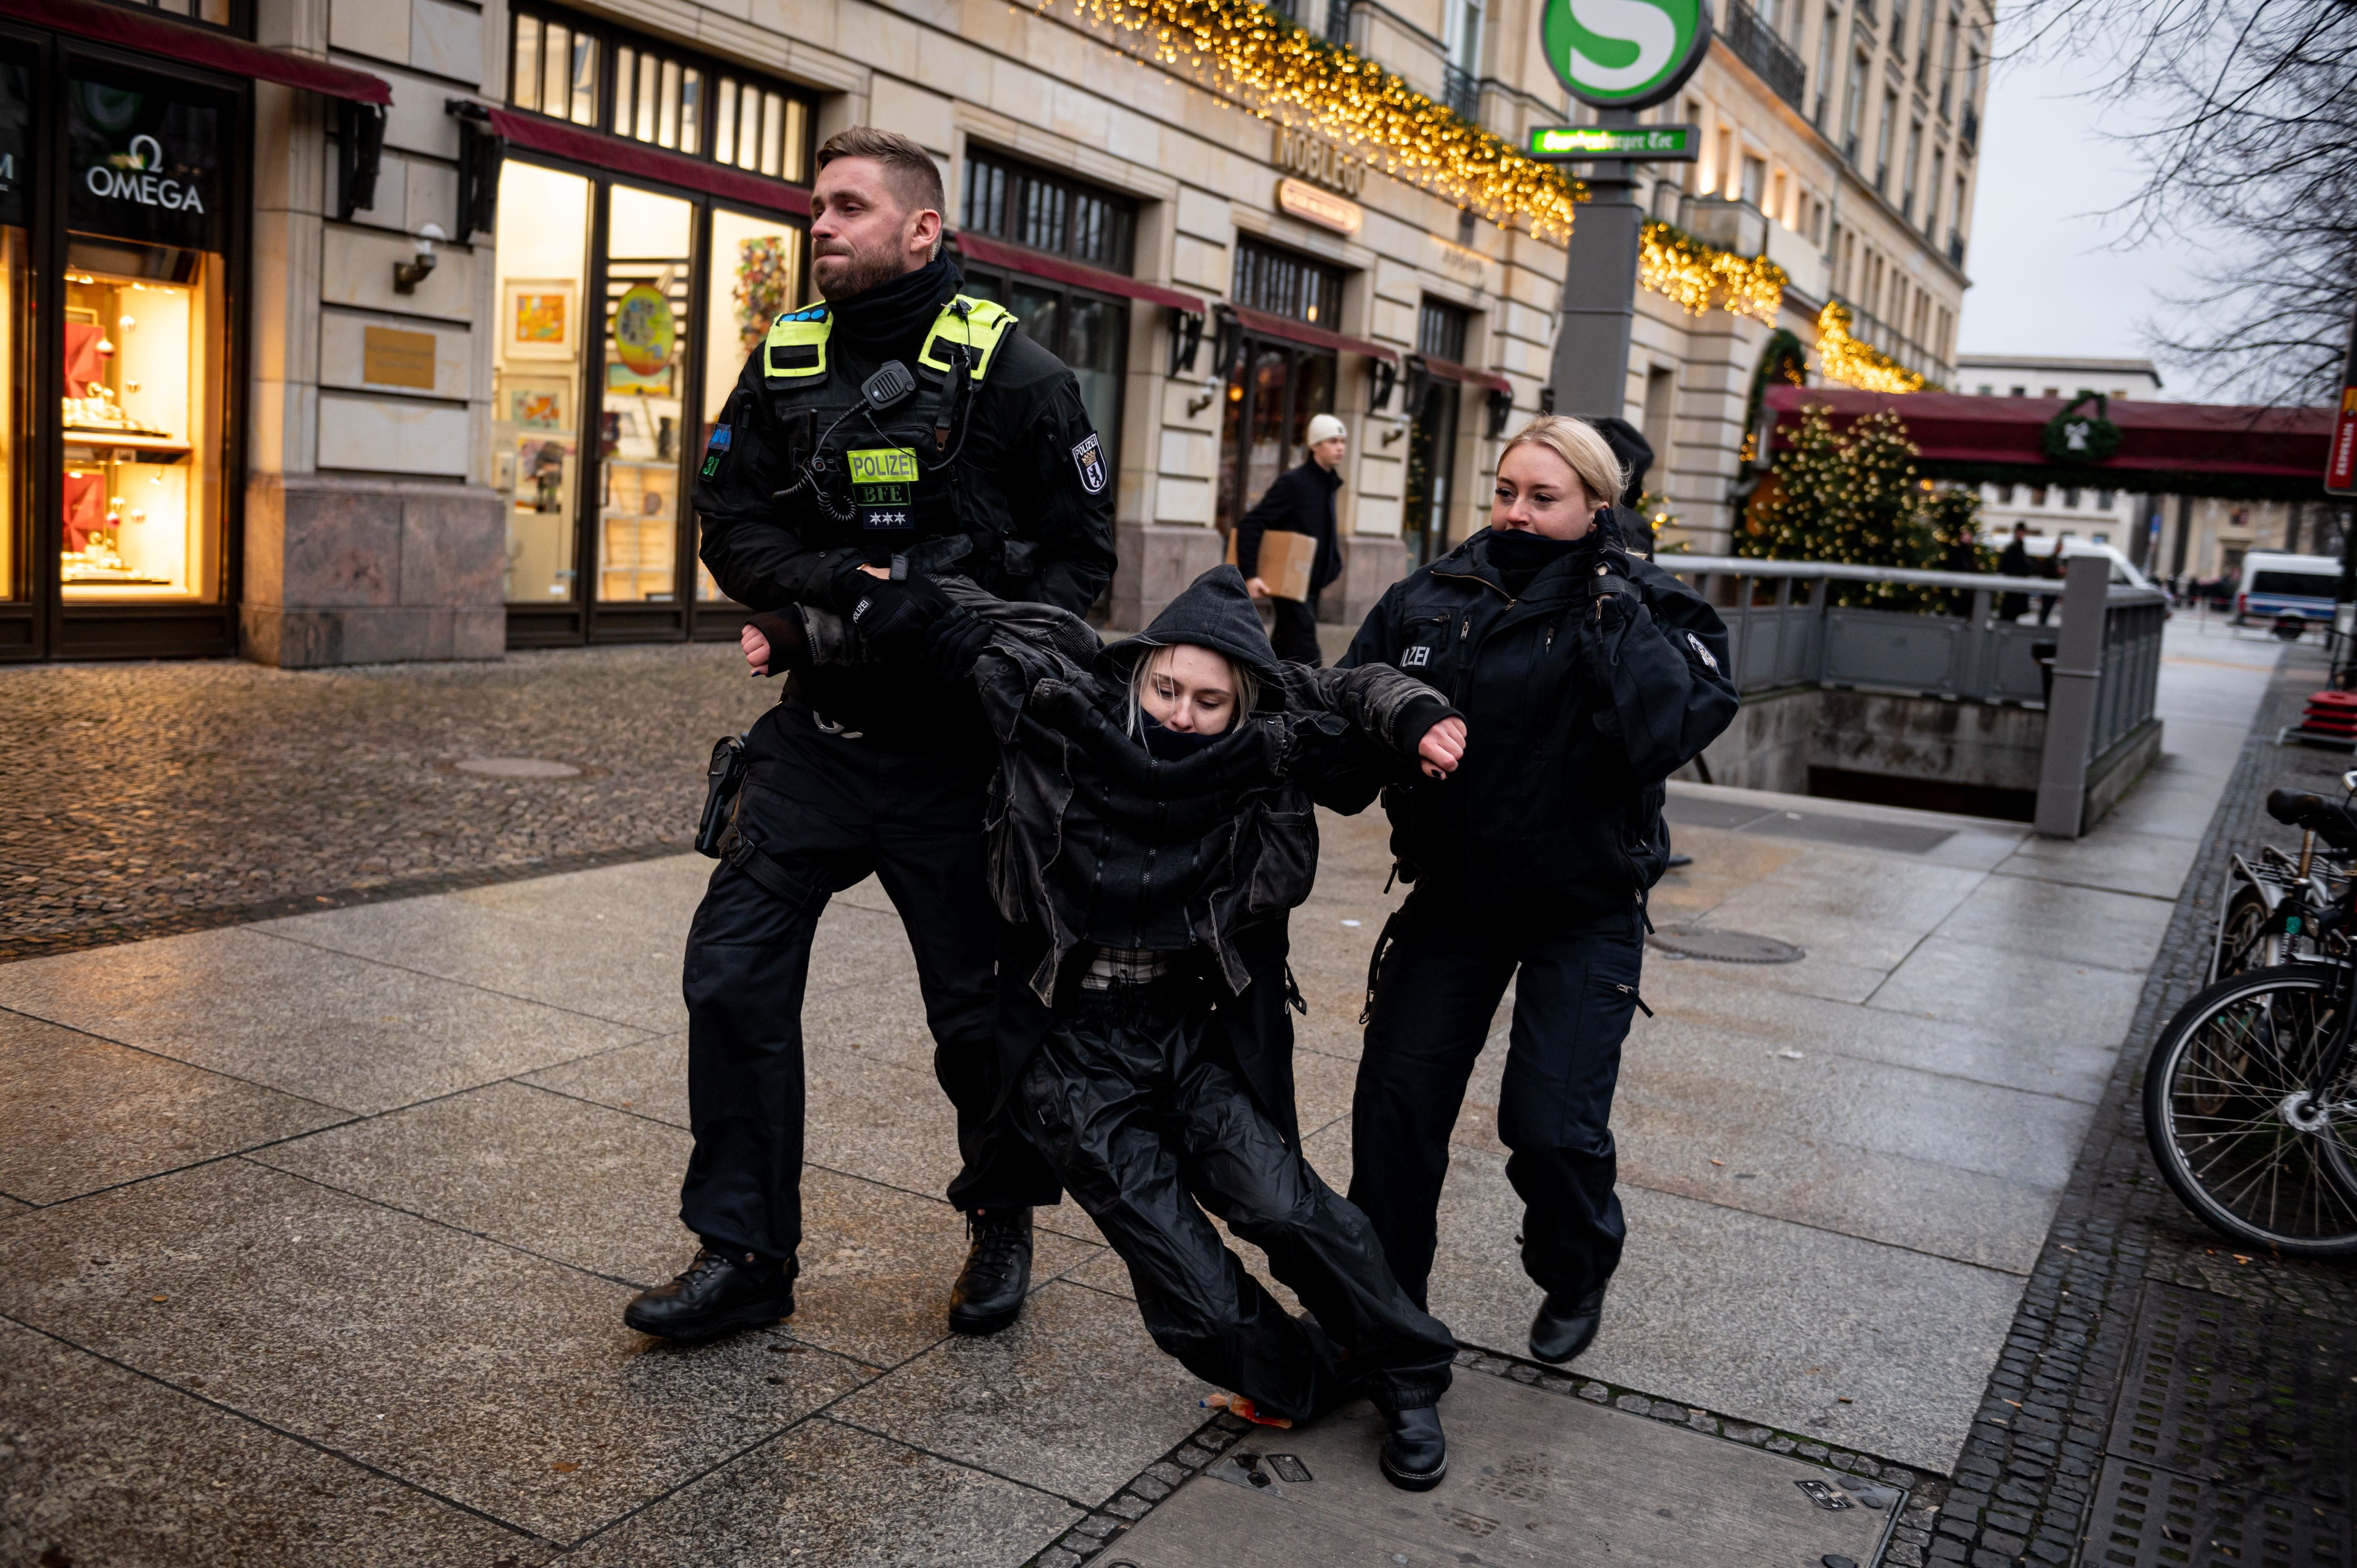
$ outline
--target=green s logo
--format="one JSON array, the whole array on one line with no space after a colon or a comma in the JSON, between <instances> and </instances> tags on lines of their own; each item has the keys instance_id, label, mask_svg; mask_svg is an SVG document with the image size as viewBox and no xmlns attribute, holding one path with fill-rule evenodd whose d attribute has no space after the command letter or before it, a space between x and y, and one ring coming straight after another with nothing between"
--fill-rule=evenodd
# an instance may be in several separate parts
<instances>
[{"instance_id":1,"label":"green s logo","mask_svg":"<svg viewBox=\"0 0 2357 1568\"><path fill-rule=\"evenodd\" d=\"M1706 0L1547 0L1542 17L1542 43L1548 62L1577 100L1599 108L1641 109L1670 97L1687 81L1707 52L1712 27Z\"/></svg>"}]
</instances>

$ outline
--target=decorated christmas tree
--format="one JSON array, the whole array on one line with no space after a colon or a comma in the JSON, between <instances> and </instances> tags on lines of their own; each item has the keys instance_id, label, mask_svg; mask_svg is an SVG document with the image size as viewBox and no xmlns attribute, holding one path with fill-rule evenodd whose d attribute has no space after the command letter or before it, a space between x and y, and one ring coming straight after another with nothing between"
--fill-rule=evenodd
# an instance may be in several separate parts
<instances>
[{"instance_id":1,"label":"decorated christmas tree","mask_svg":"<svg viewBox=\"0 0 2357 1568\"><path fill-rule=\"evenodd\" d=\"M1986 553L1975 541L1980 500L1970 489L1941 489L1919 475L1903 420L1888 410L1859 419L1842 435L1834 432L1824 405L1804 406L1800 428L1775 454L1770 475L1755 494L1738 536L1738 553L1749 556L1938 570L1986 571ZM1830 585L1835 605L1950 609L1948 593L1889 584L1843 583Z\"/></svg>"}]
</instances>

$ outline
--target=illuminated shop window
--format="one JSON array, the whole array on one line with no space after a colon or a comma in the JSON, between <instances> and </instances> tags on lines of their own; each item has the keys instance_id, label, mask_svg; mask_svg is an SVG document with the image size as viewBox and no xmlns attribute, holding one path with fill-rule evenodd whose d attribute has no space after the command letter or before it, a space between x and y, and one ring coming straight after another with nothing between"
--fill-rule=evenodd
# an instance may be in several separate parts
<instances>
[{"instance_id":1,"label":"illuminated shop window","mask_svg":"<svg viewBox=\"0 0 2357 1568\"><path fill-rule=\"evenodd\" d=\"M579 420L591 181L511 158L501 168L496 248L498 310L493 413L493 480L508 499L506 599L513 605L570 602L575 594L576 521L581 447Z\"/></svg>"},{"instance_id":2,"label":"illuminated shop window","mask_svg":"<svg viewBox=\"0 0 2357 1568\"><path fill-rule=\"evenodd\" d=\"M219 594L223 458L225 186L220 158L221 112L129 78L68 82L69 229L61 320L63 454L60 583L67 600L211 600Z\"/></svg>"}]
</instances>

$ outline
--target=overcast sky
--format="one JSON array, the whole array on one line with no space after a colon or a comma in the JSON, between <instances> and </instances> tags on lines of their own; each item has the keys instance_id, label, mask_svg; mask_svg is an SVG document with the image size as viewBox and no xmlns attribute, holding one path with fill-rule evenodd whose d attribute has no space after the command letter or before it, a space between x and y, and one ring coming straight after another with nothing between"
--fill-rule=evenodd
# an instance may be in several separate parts
<instances>
[{"instance_id":1,"label":"overcast sky","mask_svg":"<svg viewBox=\"0 0 2357 1568\"><path fill-rule=\"evenodd\" d=\"M2088 86L2085 67L2065 60L2015 58L2000 60L1992 80L1981 136L1980 168L1966 267L1972 285L1965 295L1959 336L1960 351L1972 354L2043 353L2089 357L2148 358L2139 326L2164 313L2162 295L2193 289L2183 246L2163 243L2127 252L2107 248L2121 226L2096 215L2131 195L2138 184L2127 149L2099 135L2097 126L2123 124L2121 109L2077 95ZM2191 383L2162 368L2170 395L2195 396ZM1996 41L2000 53L2015 46L2001 29Z\"/></svg>"}]
</instances>

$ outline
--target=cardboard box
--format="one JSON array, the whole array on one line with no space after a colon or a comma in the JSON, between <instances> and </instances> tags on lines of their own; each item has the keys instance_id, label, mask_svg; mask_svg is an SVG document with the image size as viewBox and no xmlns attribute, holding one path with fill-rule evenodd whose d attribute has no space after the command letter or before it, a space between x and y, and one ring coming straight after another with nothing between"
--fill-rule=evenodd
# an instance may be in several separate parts
<instances>
[{"instance_id":1,"label":"cardboard box","mask_svg":"<svg viewBox=\"0 0 2357 1568\"><path fill-rule=\"evenodd\" d=\"M1264 532L1260 542L1257 575L1265 582L1272 596L1298 601L1308 599L1318 552L1318 541L1312 536L1288 531L1269 530Z\"/></svg>"}]
</instances>

